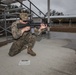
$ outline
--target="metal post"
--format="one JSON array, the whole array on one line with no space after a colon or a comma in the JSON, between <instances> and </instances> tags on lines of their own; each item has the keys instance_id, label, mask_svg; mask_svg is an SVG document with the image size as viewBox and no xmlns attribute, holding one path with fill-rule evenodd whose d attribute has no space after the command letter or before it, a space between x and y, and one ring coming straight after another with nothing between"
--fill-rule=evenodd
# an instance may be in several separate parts
<instances>
[{"instance_id":1,"label":"metal post","mask_svg":"<svg viewBox=\"0 0 76 75\"><path fill-rule=\"evenodd\" d=\"M31 13L31 2L29 2L30 4L30 15ZM32 16L30 16L30 21L32 18Z\"/></svg>"},{"instance_id":2,"label":"metal post","mask_svg":"<svg viewBox=\"0 0 76 75\"><path fill-rule=\"evenodd\" d=\"M48 23L50 23L50 0L46 0L49 2L47 2L48 10Z\"/></svg>"},{"instance_id":3,"label":"metal post","mask_svg":"<svg viewBox=\"0 0 76 75\"><path fill-rule=\"evenodd\" d=\"M47 9L48 13L48 19L47 17L48 21L48 25L50 22L50 0L47 0L47 5L48 9L47 7L48 11ZM47 38L50 39L50 28L48 26L48 33L47 36L48 34Z\"/></svg>"},{"instance_id":4,"label":"metal post","mask_svg":"<svg viewBox=\"0 0 76 75\"><path fill-rule=\"evenodd\" d=\"M4 10L4 19L5 31L6 40L8 40L7 30L6 21L6 12Z\"/></svg>"},{"instance_id":5,"label":"metal post","mask_svg":"<svg viewBox=\"0 0 76 75\"><path fill-rule=\"evenodd\" d=\"M20 4L20 7L22 7L22 4Z\"/></svg>"}]
</instances>

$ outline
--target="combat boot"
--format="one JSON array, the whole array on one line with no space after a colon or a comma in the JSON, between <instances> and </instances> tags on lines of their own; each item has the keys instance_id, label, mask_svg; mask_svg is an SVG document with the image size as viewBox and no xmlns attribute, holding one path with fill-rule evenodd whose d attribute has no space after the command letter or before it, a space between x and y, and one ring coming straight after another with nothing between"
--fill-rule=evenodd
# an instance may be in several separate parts
<instances>
[{"instance_id":1,"label":"combat boot","mask_svg":"<svg viewBox=\"0 0 76 75\"><path fill-rule=\"evenodd\" d=\"M36 56L36 53L30 48L28 48L27 51L27 53L31 55L32 56Z\"/></svg>"}]
</instances>

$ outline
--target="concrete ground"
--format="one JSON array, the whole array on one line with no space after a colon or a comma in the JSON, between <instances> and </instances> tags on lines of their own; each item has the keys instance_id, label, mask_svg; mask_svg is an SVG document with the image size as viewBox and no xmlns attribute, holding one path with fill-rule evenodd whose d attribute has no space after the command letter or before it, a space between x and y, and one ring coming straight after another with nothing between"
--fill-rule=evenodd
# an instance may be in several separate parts
<instances>
[{"instance_id":1,"label":"concrete ground","mask_svg":"<svg viewBox=\"0 0 76 75\"><path fill-rule=\"evenodd\" d=\"M26 49L19 54L13 57L9 57L8 54L8 52L10 48L12 43L10 43L0 48L0 75L76 75L76 57L75 50L68 48L63 47L69 44L68 43L71 41L68 39L74 39L75 40L72 36L72 38L70 36L70 34L64 37L62 37L62 35L66 35L66 33L57 33L53 32L52 34L51 32L50 38L49 40L45 38L43 38L40 42L36 42L35 46L33 50L37 53L37 56L33 57L27 54L27 50ZM20 60L30 60L30 64L28 65L19 65ZM71 35L75 35L76 34L71 34Z\"/></svg>"}]
</instances>

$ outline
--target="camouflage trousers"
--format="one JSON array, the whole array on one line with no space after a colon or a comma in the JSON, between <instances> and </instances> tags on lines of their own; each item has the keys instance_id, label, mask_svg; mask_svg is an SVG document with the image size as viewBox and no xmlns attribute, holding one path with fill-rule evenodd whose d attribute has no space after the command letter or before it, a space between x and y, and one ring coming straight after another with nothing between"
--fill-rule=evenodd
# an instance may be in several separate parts
<instances>
[{"instance_id":1,"label":"camouflage trousers","mask_svg":"<svg viewBox=\"0 0 76 75\"><path fill-rule=\"evenodd\" d=\"M14 56L21 52L23 48L24 48L28 47L33 48L34 45L36 40L36 36L31 34L30 32L27 34L24 33L19 39L18 39L14 41L10 49L8 54L10 55L8 56Z\"/></svg>"}]
</instances>

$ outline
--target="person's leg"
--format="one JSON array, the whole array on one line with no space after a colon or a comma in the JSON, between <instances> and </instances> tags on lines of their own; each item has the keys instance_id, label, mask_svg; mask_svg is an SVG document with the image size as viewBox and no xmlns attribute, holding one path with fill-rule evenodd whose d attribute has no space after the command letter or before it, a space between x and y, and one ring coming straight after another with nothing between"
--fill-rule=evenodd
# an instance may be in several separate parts
<instances>
[{"instance_id":1,"label":"person's leg","mask_svg":"<svg viewBox=\"0 0 76 75\"><path fill-rule=\"evenodd\" d=\"M31 34L31 32L26 38L26 39L28 42L28 44L27 53L33 56L36 56L36 54L32 49L34 46L36 40L36 36Z\"/></svg>"},{"instance_id":2,"label":"person's leg","mask_svg":"<svg viewBox=\"0 0 76 75\"><path fill-rule=\"evenodd\" d=\"M25 35L25 34L19 39L13 43L10 49L8 54L9 54L9 56L14 56L16 55L19 53L24 49L23 47L26 46L28 55L29 54L33 56L35 56L36 55L36 53L32 51L33 46L34 46L36 40L36 36L32 35L32 34L28 33L28 35ZM28 48L27 48L28 45ZM26 46L27 45L27 46Z\"/></svg>"},{"instance_id":3,"label":"person's leg","mask_svg":"<svg viewBox=\"0 0 76 75\"><path fill-rule=\"evenodd\" d=\"M27 49L26 43L22 48L21 50L23 51L23 50Z\"/></svg>"},{"instance_id":4,"label":"person's leg","mask_svg":"<svg viewBox=\"0 0 76 75\"><path fill-rule=\"evenodd\" d=\"M16 40L12 45L10 49L8 54L10 55L8 56L14 56L21 52L21 48L23 47L23 41L21 40Z\"/></svg>"}]
</instances>

